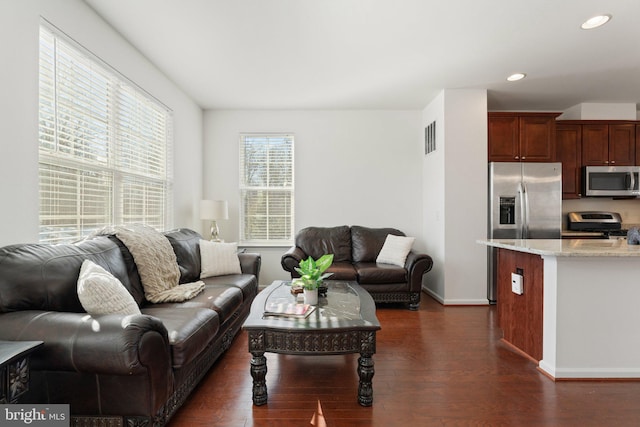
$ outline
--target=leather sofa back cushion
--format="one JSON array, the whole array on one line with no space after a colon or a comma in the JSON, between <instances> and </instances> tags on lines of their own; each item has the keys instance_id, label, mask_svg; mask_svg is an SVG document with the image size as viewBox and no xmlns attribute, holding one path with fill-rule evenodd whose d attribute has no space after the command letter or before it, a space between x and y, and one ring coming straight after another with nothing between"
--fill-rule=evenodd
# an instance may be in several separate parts
<instances>
[{"instance_id":1,"label":"leather sofa back cushion","mask_svg":"<svg viewBox=\"0 0 640 427\"><path fill-rule=\"evenodd\" d=\"M181 275L178 283L190 283L200 280L201 266L199 242L202 236L195 231L183 228L166 232L164 234L171 244L176 255L177 260Z\"/></svg>"},{"instance_id":2,"label":"leather sofa back cushion","mask_svg":"<svg viewBox=\"0 0 640 427\"><path fill-rule=\"evenodd\" d=\"M120 280L138 303L144 299L135 264L131 261L127 264L124 259L122 249L129 253L116 238L101 236L81 243L52 245L42 244L23 244L7 246L0 249L0 312L8 312L22 310L43 310L77 312L84 312L77 294L77 281L82 263L86 258L101 266Z\"/></svg>"},{"instance_id":3,"label":"leather sofa back cushion","mask_svg":"<svg viewBox=\"0 0 640 427\"><path fill-rule=\"evenodd\" d=\"M353 262L375 262L378 255L384 244L387 235L391 234L399 236L406 236L403 232L393 228L371 228L359 226L351 226L352 252Z\"/></svg>"},{"instance_id":4,"label":"leather sofa back cushion","mask_svg":"<svg viewBox=\"0 0 640 427\"><path fill-rule=\"evenodd\" d=\"M351 261L351 234L348 225L328 228L318 227L310 227L300 230L296 236L296 246L300 247L306 254L312 257L316 260L325 254L334 254L334 262Z\"/></svg>"}]
</instances>

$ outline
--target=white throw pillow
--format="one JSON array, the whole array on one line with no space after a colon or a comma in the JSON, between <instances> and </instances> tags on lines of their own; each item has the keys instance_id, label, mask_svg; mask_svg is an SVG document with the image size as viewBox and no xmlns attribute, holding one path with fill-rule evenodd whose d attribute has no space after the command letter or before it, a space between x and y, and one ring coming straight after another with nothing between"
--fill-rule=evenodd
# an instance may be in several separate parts
<instances>
[{"instance_id":1,"label":"white throw pillow","mask_svg":"<svg viewBox=\"0 0 640 427\"><path fill-rule=\"evenodd\" d=\"M384 244L376 260L377 263L382 263L391 264L404 267L406 259L411 249L415 239L414 237L396 236L397 235L388 234Z\"/></svg>"},{"instance_id":2,"label":"white throw pillow","mask_svg":"<svg viewBox=\"0 0 640 427\"><path fill-rule=\"evenodd\" d=\"M92 315L109 314L121 314L125 315L136 314L141 314L138 306L133 297L124 286L117 278L100 266L89 260L85 260L82 264L77 284L77 291L79 299L86 312Z\"/></svg>"},{"instance_id":3,"label":"white throw pillow","mask_svg":"<svg viewBox=\"0 0 640 427\"><path fill-rule=\"evenodd\" d=\"M237 251L237 243L229 243L215 242L204 240L200 240L201 270L200 278L232 274L240 274L242 273Z\"/></svg>"}]
</instances>

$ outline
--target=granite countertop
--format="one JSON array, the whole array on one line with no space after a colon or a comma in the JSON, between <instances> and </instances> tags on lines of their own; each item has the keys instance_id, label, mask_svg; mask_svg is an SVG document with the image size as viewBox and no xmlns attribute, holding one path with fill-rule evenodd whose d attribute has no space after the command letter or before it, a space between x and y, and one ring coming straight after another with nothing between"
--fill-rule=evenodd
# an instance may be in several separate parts
<instances>
[{"instance_id":1,"label":"granite countertop","mask_svg":"<svg viewBox=\"0 0 640 427\"><path fill-rule=\"evenodd\" d=\"M541 255L545 255L573 257L640 257L640 245L628 245L626 240L622 239L614 239L610 240L606 239L485 239L476 241L488 246Z\"/></svg>"}]
</instances>

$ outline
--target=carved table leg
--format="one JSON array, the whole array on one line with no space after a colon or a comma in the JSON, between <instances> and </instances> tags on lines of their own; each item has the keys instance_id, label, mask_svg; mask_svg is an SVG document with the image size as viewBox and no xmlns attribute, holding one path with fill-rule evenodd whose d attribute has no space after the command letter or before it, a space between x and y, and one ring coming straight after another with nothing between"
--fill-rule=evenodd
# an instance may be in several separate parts
<instances>
[{"instance_id":1,"label":"carved table leg","mask_svg":"<svg viewBox=\"0 0 640 427\"><path fill-rule=\"evenodd\" d=\"M251 359L250 364L251 366L250 370L253 381L253 403L259 406L267 403L267 392L266 379L265 381L267 370L266 357L264 356L264 352L256 351L251 353L253 357Z\"/></svg>"},{"instance_id":2,"label":"carved table leg","mask_svg":"<svg viewBox=\"0 0 640 427\"><path fill-rule=\"evenodd\" d=\"M372 379L374 375L374 363L372 358L372 354L361 353L361 356L358 360L358 373L359 377L358 398L359 404L363 406L371 406L373 402L373 398Z\"/></svg>"}]
</instances>

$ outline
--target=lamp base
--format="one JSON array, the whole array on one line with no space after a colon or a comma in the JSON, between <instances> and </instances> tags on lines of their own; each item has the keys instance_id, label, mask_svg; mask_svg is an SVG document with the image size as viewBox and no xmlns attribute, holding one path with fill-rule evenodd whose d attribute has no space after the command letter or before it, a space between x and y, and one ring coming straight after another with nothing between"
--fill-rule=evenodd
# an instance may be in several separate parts
<instances>
[{"instance_id":1,"label":"lamp base","mask_svg":"<svg viewBox=\"0 0 640 427\"><path fill-rule=\"evenodd\" d=\"M217 224L215 220L213 220L211 224L211 228L210 230L211 236L210 241L217 242L223 242L223 241L219 236L219 230Z\"/></svg>"}]
</instances>

